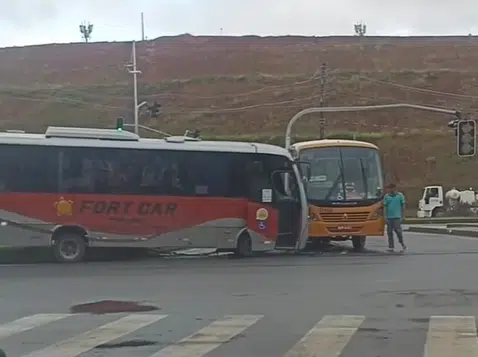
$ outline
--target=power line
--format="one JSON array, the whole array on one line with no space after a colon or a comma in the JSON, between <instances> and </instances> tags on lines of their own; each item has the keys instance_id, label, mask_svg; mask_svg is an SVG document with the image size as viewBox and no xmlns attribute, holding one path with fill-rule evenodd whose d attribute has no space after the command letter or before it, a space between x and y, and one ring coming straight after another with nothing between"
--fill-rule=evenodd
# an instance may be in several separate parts
<instances>
[{"instance_id":1,"label":"power line","mask_svg":"<svg viewBox=\"0 0 478 357\"><path fill-rule=\"evenodd\" d=\"M461 94L446 92L439 91L416 87L395 83L381 80L377 80L370 78L361 76L361 78L370 82L375 83L383 84L403 89L411 90L413 91L426 93L438 96L446 96L465 99L476 100L478 99L478 96L476 96Z\"/></svg>"},{"instance_id":2,"label":"power line","mask_svg":"<svg viewBox=\"0 0 478 357\"><path fill-rule=\"evenodd\" d=\"M319 70L305 80L297 81L292 83L269 86L265 86L261 88L241 93L223 93L219 95L207 96L203 96L184 93L164 92L142 95L142 97L150 98L153 97L163 97L174 96L201 99L217 99L231 97L238 98L253 95L260 93L274 90L290 88L293 89L304 89L314 87L317 85L312 81L315 81L318 75ZM45 90L49 91L54 88L58 92L77 93L86 96L90 96L96 98L101 98L130 99L130 96L118 96L110 94L105 94L101 95L97 94L92 94L90 89L86 92L72 88L62 88L55 84L49 84L44 88L37 89L38 91ZM2 85L0 82L0 90L24 90L30 93L32 92L32 86L24 86ZM95 85L91 85L90 87L95 87ZM108 89L108 86L102 86Z\"/></svg>"}]
</instances>

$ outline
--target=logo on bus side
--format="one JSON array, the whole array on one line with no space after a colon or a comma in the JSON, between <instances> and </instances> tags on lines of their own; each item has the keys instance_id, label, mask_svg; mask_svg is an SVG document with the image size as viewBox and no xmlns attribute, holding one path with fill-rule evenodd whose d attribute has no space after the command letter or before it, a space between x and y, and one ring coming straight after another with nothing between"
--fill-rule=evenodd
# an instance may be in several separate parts
<instances>
[{"instance_id":1,"label":"logo on bus side","mask_svg":"<svg viewBox=\"0 0 478 357\"><path fill-rule=\"evenodd\" d=\"M54 202L54 206L56 210L58 216L72 216L73 212L73 201L64 199L64 197L61 197L59 201Z\"/></svg>"},{"instance_id":2,"label":"logo on bus side","mask_svg":"<svg viewBox=\"0 0 478 357\"><path fill-rule=\"evenodd\" d=\"M127 201L122 202L118 201L101 201L85 200L81 201L79 213L86 213L100 214L113 215L134 215L145 216L149 215L170 216L174 215L177 209L177 204L172 202L166 203L139 202Z\"/></svg>"},{"instance_id":3,"label":"logo on bus side","mask_svg":"<svg viewBox=\"0 0 478 357\"><path fill-rule=\"evenodd\" d=\"M256 220L260 221L264 221L268 219L269 213L266 208L259 208L256 212Z\"/></svg>"}]
</instances>

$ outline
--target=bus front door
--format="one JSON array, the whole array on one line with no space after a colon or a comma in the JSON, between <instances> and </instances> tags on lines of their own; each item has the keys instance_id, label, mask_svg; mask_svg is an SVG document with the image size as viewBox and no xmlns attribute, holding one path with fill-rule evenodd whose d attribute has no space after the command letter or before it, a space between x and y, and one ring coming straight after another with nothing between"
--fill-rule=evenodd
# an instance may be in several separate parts
<instances>
[{"instance_id":1,"label":"bus front door","mask_svg":"<svg viewBox=\"0 0 478 357\"><path fill-rule=\"evenodd\" d=\"M275 249L295 249L298 240L300 236L301 218L302 206L301 208L300 196L295 176L292 171L276 171L272 174L273 188L272 206L279 212L278 227L278 232L275 245ZM286 192L284 184L285 175L288 175L289 179L290 193Z\"/></svg>"}]
</instances>

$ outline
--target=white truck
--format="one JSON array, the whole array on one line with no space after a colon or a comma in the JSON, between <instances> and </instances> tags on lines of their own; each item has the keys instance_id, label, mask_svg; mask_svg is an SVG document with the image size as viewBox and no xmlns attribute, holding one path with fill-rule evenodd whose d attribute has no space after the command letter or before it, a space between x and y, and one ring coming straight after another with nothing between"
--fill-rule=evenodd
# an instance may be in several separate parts
<instances>
[{"instance_id":1,"label":"white truck","mask_svg":"<svg viewBox=\"0 0 478 357\"><path fill-rule=\"evenodd\" d=\"M471 188L461 191L458 190L454 187L444 193L444 189L443 186L438 185L434 186L428 186L424 187L422 196L419 201L417 213L417 218L425 218L445 216L449 216L478 215L478 193Z\"/></svg>"}]
</instances>

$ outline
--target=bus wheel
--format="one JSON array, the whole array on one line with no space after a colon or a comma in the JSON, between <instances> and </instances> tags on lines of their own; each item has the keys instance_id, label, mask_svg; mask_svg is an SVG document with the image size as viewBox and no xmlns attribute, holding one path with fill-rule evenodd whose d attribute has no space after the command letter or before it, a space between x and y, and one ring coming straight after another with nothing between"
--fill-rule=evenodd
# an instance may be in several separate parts
<instances>
[{"instance_id":1,"label":"bus wheel","mask_svg":"<svg viewBox=\"0 0 478 357\"><path fill-rule=\"evenodd\" d=\"M361 236L353 236L352 238L352 242L353 248L355 252L363 252L365 248L366 238L367 237Z\"/></svg>"},{"instance_id":2,"label":"bus wheel","mask_svg":"<svg viewBox=\"0 0 478 357\"><path fill-rule=\"evenodd\" d=\"M84 237L78 234L72 233L63 233L55 238L55 243L53 247L54 256L58 262L67 263L74 263L82 261L84 259L86 252L86 246L85 242Z\"/></svg>"},{"instance_id":3,"label":"bus wheel","mask_svg":"<svg viewBox=\"0 0 478 357\"><path fill-rule=\"evenodd\" d=\"M250 236L247 234L242 234L239 238L237 242L237 245L235 251L235 255L238 257L242 258L247 257L252 255L252 242Z\"/></svg>"}]
</instances>

